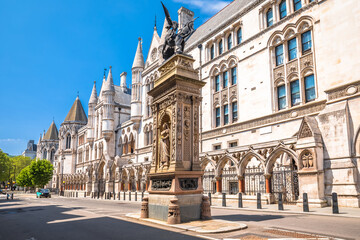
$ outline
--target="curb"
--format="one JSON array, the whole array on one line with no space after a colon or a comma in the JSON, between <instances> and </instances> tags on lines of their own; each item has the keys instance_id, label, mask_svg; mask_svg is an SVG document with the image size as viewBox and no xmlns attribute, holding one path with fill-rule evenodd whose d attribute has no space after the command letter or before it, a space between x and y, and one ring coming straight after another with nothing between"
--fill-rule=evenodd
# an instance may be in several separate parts
<instances>
[{"instance_id":1,"label":"curb","mask_svg":"<svg viewBox=\"0 0 360 240\"><path fill-rule=\"evenodd\" d=\"M316 212L302 212L287 210L279 211L281 210L263 209L264 208L260 209L244 208L229 207L215 206L211 206L211 208L218 209L234 210L245 211L265 212L284 214L294 214L313 215L324 216L337 217L356 218L360 218L360 216L348 215L349 213L341 213L341 212L338 214L320 213Z\"/></svg>"},{"instance_id":2,"label":"curb","mask_svg":"<svg viewBox=\"0 0 360 240\"><path fill-rule=\"evenodd\" d=\"M158 220L152 219L146 218L148 219L143 219L139 217L139 214L130 213L125 215L127 217L135 219L136 219L140 221L144 221L154 223L165 226L170 227L171 227L183 230L196 232L199 233L224 233L239 230L246 229L247 225L245 224L229 221L218 219L213 220L215 221L227 223L236 224L238 225L235 227L223 227L219 229L215 230L203 230L202 227L186 225L187 224L181 225L174 225L168 224L165 222Z\"/></svg>"}]
</instances>

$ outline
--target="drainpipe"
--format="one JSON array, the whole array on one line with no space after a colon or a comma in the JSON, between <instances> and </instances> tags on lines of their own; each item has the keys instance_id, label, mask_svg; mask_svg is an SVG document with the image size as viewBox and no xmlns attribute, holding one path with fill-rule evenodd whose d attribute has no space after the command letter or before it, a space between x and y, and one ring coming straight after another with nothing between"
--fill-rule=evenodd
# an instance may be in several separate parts
<instances>
[{"instance_id":1,"label":"drainpipe","mask_svg":"<svg viewBox=\"0 0 360 240\"><path fill-rule=\"evenodd\" d=\"M199 115L200 124L199 122L200 128L199 138L200 144L200 151L198 152L202 153L203 152L202 145L202 118L203 114L202 113L202 101L201 99L200 106L200 117ZM198 45L199 53L199 73L200 81L202 81L202 50L202 44L200 44Z\"/></svg>"}]
</instances>

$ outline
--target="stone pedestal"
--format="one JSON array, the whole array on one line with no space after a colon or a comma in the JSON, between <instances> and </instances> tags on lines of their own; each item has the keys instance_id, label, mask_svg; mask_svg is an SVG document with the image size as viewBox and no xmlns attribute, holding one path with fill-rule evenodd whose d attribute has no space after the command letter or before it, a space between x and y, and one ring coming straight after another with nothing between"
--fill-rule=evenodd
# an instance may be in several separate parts
<instances>
[{"instance_id":1,"label":"stone pedestal","mask_svg":"<svg viewBox=\"0 0 360 240\"><path fill-rule=\"evenodd\" d=\"M201 101L201 88L206 84L198 80L198 73L193 68L193 62L195 61L192 57L184 55L174 55L159 67L160 78L155 81L155 86L149 93L153 98L152 110L153 112L153 159L151 169L149 174L150 182L150 186L148 187L149 197L148 209L150 218L166 221L172 224L201 219L201 210L203 199L202 178L203 172L201 171L199 159L199 108Z\"/></svg>"}]
</instances>

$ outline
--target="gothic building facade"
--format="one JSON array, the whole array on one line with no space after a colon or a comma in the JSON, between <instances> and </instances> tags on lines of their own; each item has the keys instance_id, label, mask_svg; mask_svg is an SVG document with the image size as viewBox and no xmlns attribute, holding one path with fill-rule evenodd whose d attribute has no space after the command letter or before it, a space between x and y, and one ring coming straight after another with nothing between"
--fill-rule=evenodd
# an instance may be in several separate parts
<instances>
[{"instance_id":1,"label":"gothic building facade","mask_svg":"<svg viewBox=\"0 0 360 240\"><path fill-rule=\"evenodd\" d=\"M275 203L280 193L286 203L302 203L302 193L307 193L311 205L321 207L329 204L333 191L338 194L339 204L345 206L360 207L360 166L360 90L359 49L355 47L360 37L348 23L360 22L360 5L357 1L313 0L235 0L199 27L187 41L184 51L196 60L194 64L200 80L206 83L202 91L202 101L200 105L199 136L201 166L204 171L203 184L205 191L215 193L214 200L223 191L230 196L242 192L244 201L254 201L256 193L262 193L263 202ZM68 194L80 196L120 197L121 193L147 191L147 176L152 160L152 147L154 134L152 110L156 107L147 93L153 88L154 82L160 75L158 68L163 62L161 53L167 30L165 21L160 37L155 26L148 56L144 59L140 38L136 51L131 74L131 90L126 87L126 72L121 75L120 85L114 84L111 67L105 81L105 75L98 97L95 84L88 104L88 118L77 99L60 129L58 140L59 147L55 155L53 187L64 190ZM178 12L180 29L186 19L193 19L194 13L182 7ZM38 152L43 149L39 143Z\"/></svg>"}]
</instances>

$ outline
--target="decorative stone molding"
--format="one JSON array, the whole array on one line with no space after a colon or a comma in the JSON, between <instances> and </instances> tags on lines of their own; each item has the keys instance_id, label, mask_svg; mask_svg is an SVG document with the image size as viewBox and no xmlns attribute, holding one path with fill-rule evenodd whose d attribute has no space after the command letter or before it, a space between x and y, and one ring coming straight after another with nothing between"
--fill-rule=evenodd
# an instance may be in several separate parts
<instances>
[{"instance_id":1,"label":"decorative stone molding","mask_svg":"<svg viewBox=\"0 0 360 240\"><path fill-rule=\"evenodd\" d=\"M220 128L218 128L208 131L203 132L202 135L203 140L206 140L208 138L217 137L225 134L223 132L224 128L227 134L247 129L259 127L266 124L272 124L277 122L286 120L292 118L291 115L295 108L291 109L265 116L260 118L254 119L239 123L237 123ZM310 104L307 104L297 107L296 110L299 118L300 117L319 112L325 108L325 101L317 101L319 102L314 102Z\"/></svg>"},{"instance_id":2,"label":"decorative stone molding","mask_svg":"<svg viewBox=\"0 0 360 240\"><path fill-rule=\"evenodd\" d=\"M351 83L345 84L341 86L331 89L325 91L328 97L328 100L333 100L344 97L349 96L350 96L357 93L359 91L360 87L360 80Z\"/></svg>"},{"instance_id":3,"label":"decorative stone molding","mask_svg":"<svg viewBox=\"0 0 360 240\"><path fill-rule=\"evenodd\" d=\"M305 55L300 58L300 63L301 73L305 68L312 67L314 66L313 59L313 53L308 53L310 54Z\"/></svg>"},{"instance_id":4,"label":"decorative stone molding","mask_svg":"<svg viewBox=\"0 0 360 240\"><path fill-rule=\"evenodd\" d=\"M285 72L283 64L282 66L280 66L274 69L274 77L275 83L278 79L283 78L285 77Z\"/></svg>"}]
</instances>

